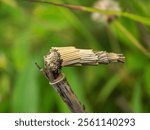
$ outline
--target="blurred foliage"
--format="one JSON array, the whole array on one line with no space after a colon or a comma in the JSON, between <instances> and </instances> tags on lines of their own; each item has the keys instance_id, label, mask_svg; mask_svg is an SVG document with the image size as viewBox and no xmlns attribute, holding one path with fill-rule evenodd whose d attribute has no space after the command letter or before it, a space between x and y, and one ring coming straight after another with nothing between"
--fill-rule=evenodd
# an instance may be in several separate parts
<instances>
[{"instance_id":1,"label":"blurred foliage","mask_svg":"<svg viewBox=\"0 0 150 130\"><path fill-rule=\"evenodd\" d=\"M37 69L33 62L37 62L43 66L43 57L49 50L53 46L75 46L79 48L91 48L95 50L105 50L124 54L126 58L126 64L118 64L102 65L95 67L88 66L86 67L77 67L63 68L62 70L65 74L74 91L88 112L150 112L150 58L143 53L134 43L135 40L140 43L142 47L146 48L150 53L150 27L126 18L119 17L117 21L126 31L120 29L115 22L108 25L104 25L100 23L92 21L90 13L71 10L64 8L52 6L47 4L35 3L31 3L24 0L2 0L0 3L0 70L0 112L69 112L68 108L64 104L53 88L49 86L48 82L44 77ZM124 11L128 11L134 14L145 17L150 17L150 0L115 0L118 1ZM54 0L58 2L69 4L88 6L91 7L95 1L91 0Z\"/></svg>"}]
</instances>

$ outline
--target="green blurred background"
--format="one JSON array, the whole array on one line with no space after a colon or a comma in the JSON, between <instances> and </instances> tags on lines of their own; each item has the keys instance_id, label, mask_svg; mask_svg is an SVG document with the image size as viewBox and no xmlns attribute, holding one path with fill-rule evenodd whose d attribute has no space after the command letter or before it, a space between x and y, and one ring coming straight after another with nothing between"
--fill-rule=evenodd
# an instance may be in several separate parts
<instances>
[{"instance_id":1,"label":"green blurred background","mask_svg":"<svg viewBox=\"0 0 150 130\"><path fill-rule=\"evenodd\" d=\"M1 0L0 3L0 112L70 112L56 92L48 83L47 79L39 72L34 63L37 62L43 67L43 56L48 52L51 47L60 46L74 46L78 48L83 48L87 49L91 48L95 50L105 50L109 52L123 53L126 58L126 64L119 64L101 65L94 67L89 66L85 67L68 67L62 69L77 96L85 107L87 112L150 112L150 59L146 56L134 45L132 40L130 40L129 35L120 30L116 24L112 23L108 25L104 25L100 22L96 22L91 19L91 14L86 12L76 11L71 10L46 4L36 3L30 3L25 0ZM150 26L146 26L126 18L119 17L117 20L130 34L133 37L144 47L148 50L150 50ZM118 0L119 3L123 11L127 11L144 17L150 17L150 0ZM53 2L59 2L69 4L88 6L92 7L93 3L97 0L56 0Z\"/></svg>"}]
</instances>

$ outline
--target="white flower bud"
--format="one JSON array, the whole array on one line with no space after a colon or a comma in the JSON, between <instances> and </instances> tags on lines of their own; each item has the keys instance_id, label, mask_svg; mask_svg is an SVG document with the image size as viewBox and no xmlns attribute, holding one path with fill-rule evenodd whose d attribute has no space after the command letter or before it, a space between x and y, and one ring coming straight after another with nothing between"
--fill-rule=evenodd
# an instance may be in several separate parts
<instances>
[{"instance_id":1,"label":"white flower bud","mask_svg":"<svg viewBox=\"0 0 150 130\"><path fill-rule=\"evenodd\" d=\"M111 0L99 0L94 4L94 8L100 9L102 10L115 11L119 11L117 12L121 11L121 9L117 1ZM116 17L115 15L109 15L97 13L93 13L92 15L92 19L97 22L102 22L100 23L106 24L114 20Z\"/></svg>"}]
</instances>

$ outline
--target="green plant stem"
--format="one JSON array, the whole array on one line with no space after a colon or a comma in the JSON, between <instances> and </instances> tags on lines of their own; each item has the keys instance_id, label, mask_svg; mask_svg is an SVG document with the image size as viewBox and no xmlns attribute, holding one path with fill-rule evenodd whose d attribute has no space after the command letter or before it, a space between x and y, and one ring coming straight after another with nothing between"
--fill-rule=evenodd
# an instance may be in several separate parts
<instances>
[{"instance_id":1,"label":"green plant stem","mask_svg":"<svg viewBox=\"0 0 150 130\"><path fill-rule=\"evenodd\" d=\"M141 23L146 25L150 25L150 19L148 18L147 18L133 14L132 14L128 12L122 12L116 11L110 10L112 11L108 10L104 10L88 7L83 7L84 12L85 11L92 12L94 13L95 12L108 15L115 15L125 17L133 20Z\"/></svg>"},{"instance_id":2,"label":"green plant stem","mask_svg":"<svg viewBox=\"0 0 150 130\"><path fill-rule=\"evenodd\" d=\"M134 45L143 53L148 57L150 58L150 52L144 48L140 42L126 29L120 22L116 21L114 23L117 28L123 33L124 33L126 37L130 40L133 45Z\"/></svg>"},{"instance_id":3,"label":"green plant stem","mask_svg":"<svg viewBox=\"0 0 150 130\"><path fill-rule=\"evenodd\" d=\"M108 81L103 87L100 92L97 98L98 102L104 103L114 90L121 81L122 80L122 76L121 78L120 76L118 73L116 74L110 79Z\"/></svg>"},{"instance_id":4,"label":"green plant stem","mask_svg":"<svg viewBox=\"0 0 150 130\"><path fill-rule=\"evenodd\" d=\"M98 9L90 7L81 6L77 6L68 4L64 4L52 2L45 1L33 0L28 0L31 2L37 2L49 4L57 6L59 6L75 10L86 11L86 12L99 13L109 15L113 15L122 16L130 19L141 23L146 25L150 26L150 19L146 17L139 16L128 12L123 12L106 10Z\"/></svg>"}]
</instances>

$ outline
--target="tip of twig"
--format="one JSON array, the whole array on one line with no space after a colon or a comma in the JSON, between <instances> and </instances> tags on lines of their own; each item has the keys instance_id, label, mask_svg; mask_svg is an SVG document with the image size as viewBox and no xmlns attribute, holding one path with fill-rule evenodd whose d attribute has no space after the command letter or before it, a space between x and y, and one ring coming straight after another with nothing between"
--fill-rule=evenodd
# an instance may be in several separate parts
<instances>
[{"instance_id":1,"label":"tip of twig","mask_svg":"<svg viewBox=\"0 0 150 130\"><path fill-rule=\"evenodd\" d=\"M123 54L118 54L118 62L125 63L125 58Z\"/></svg>"},{"instance_id":2,"label":"tip of twig","mask_svg":"<svg viewBox=\"0 0 150 130\"><path fill-rule=\"evenodd\" d=\"M125 58L123 54L110 53L106 54L108 55L108 58L110 62L118 62L125 63Z\"/></svg>"}]
</instances>

